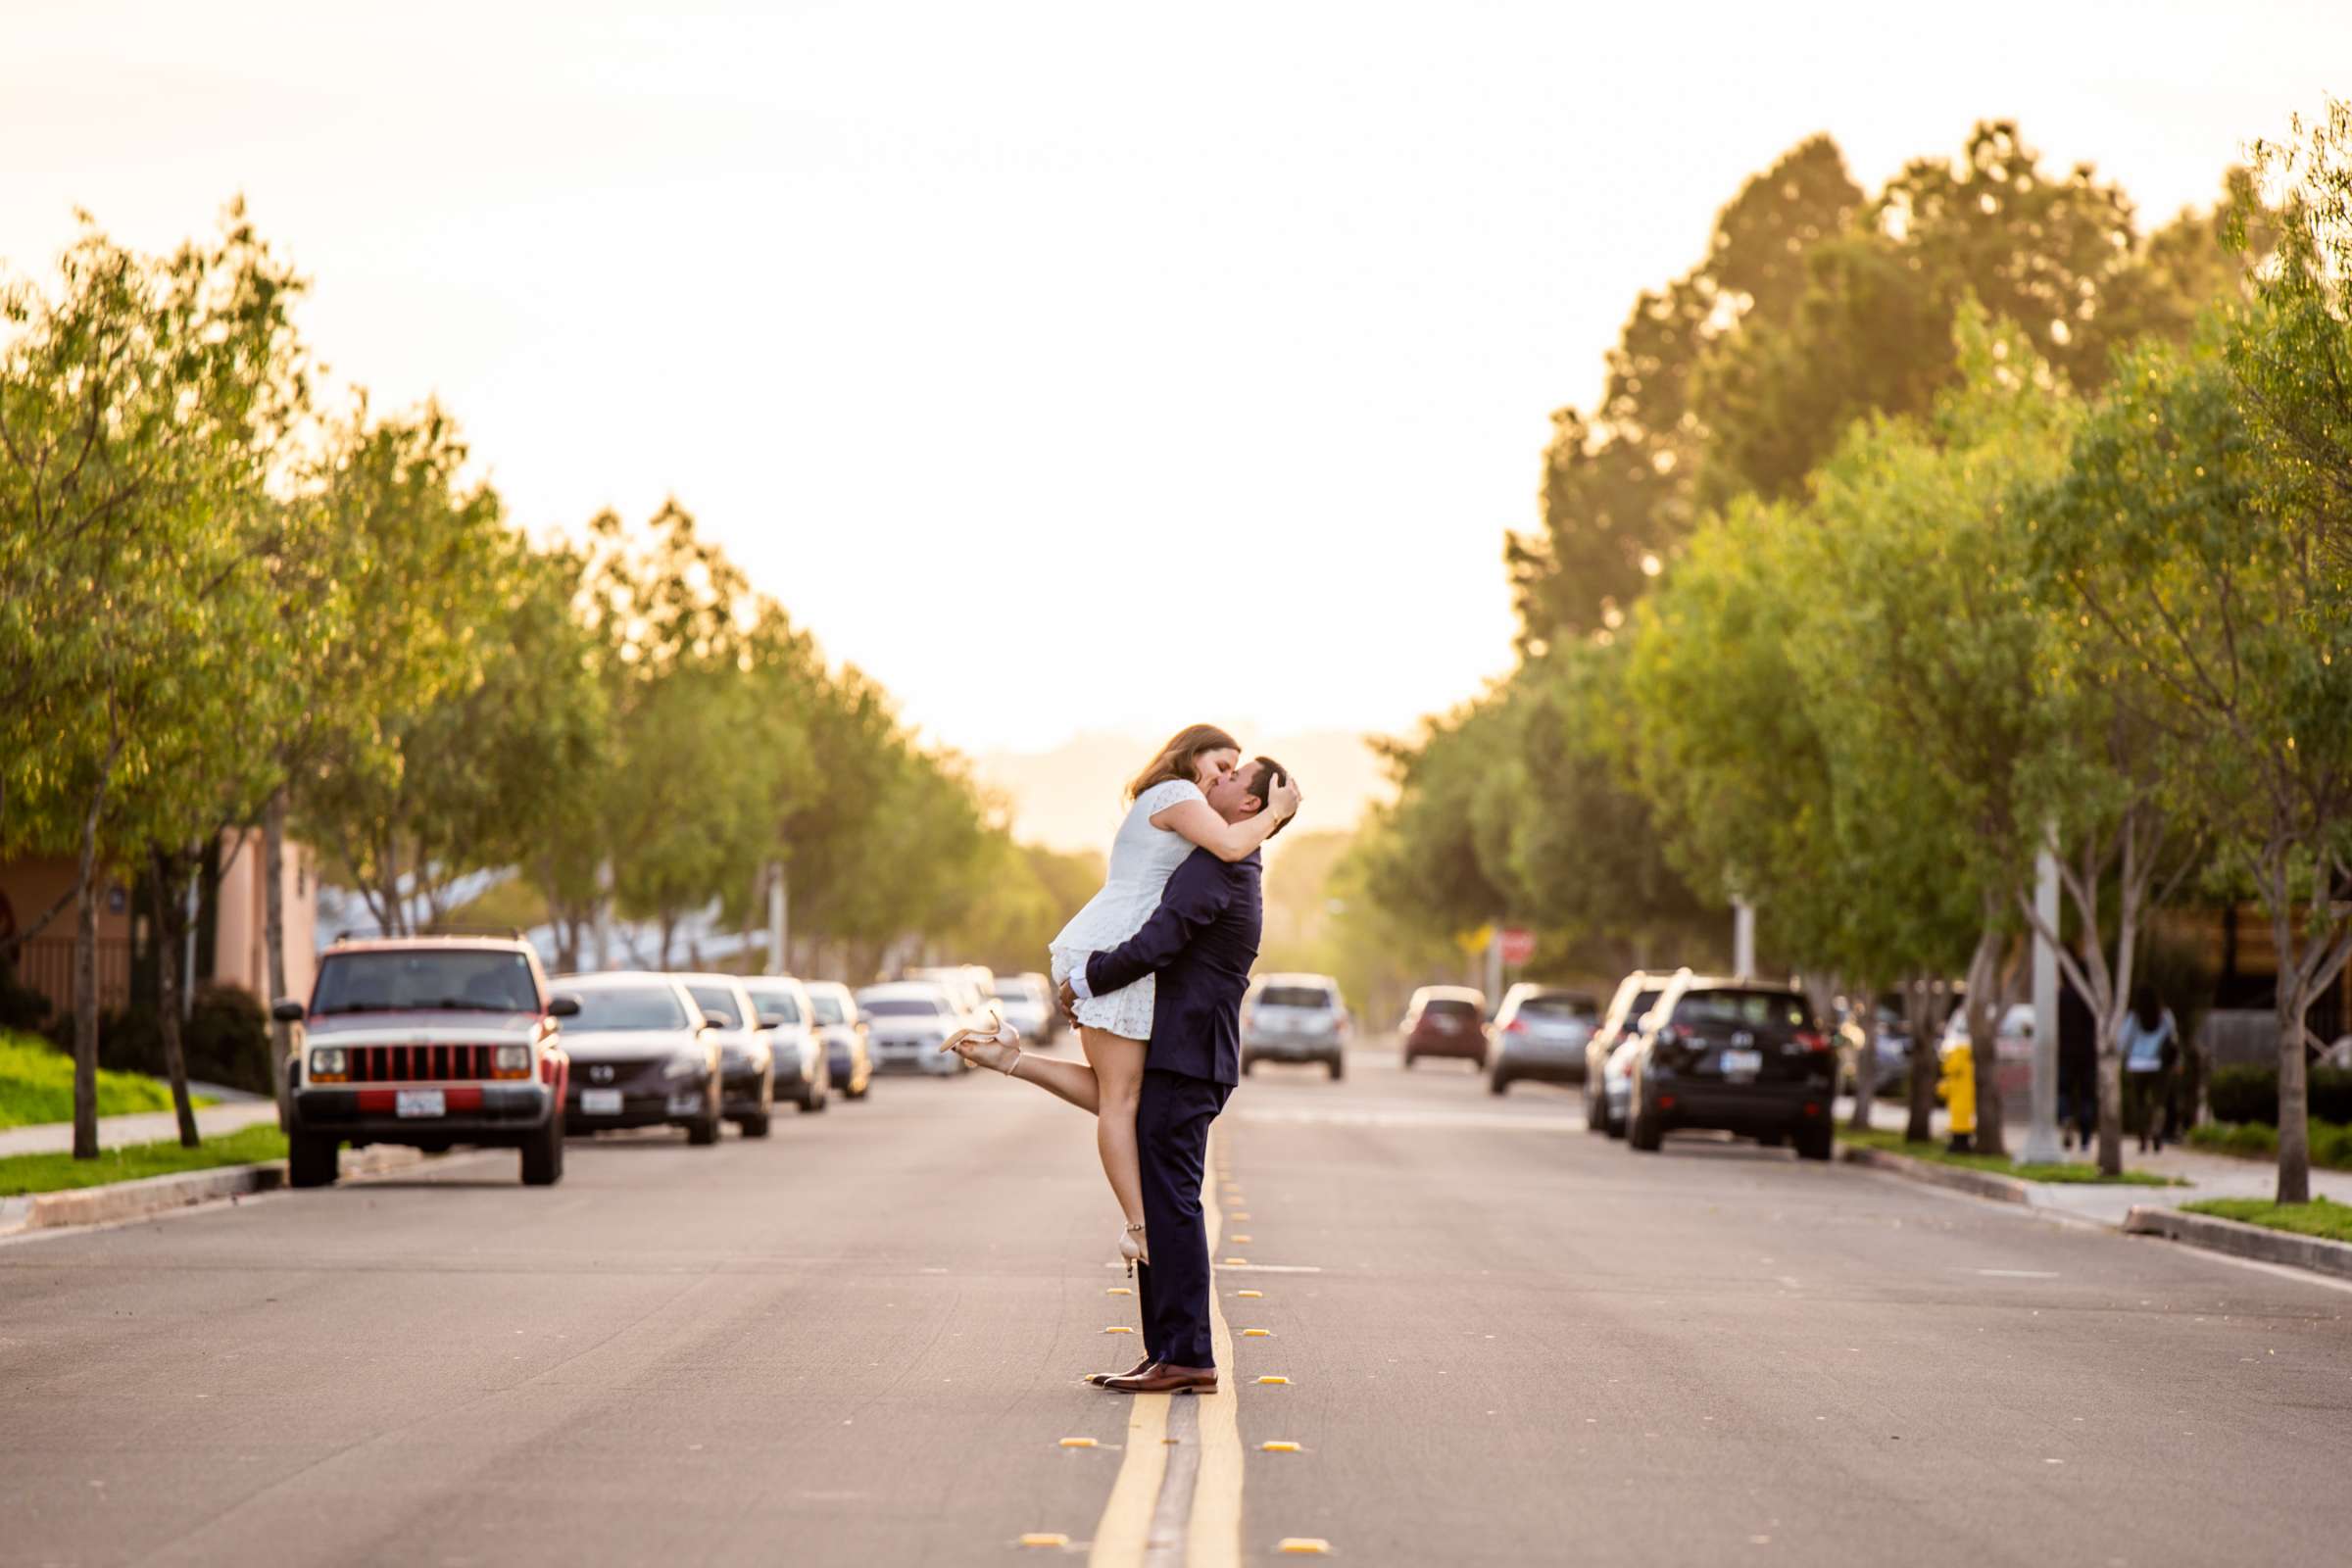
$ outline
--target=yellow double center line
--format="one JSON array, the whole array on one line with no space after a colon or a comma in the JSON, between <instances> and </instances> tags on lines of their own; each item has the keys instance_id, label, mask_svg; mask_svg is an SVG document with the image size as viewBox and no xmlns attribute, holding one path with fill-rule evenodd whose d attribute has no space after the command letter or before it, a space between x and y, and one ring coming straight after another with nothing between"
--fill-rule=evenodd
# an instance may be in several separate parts
<instances>
[{"instance_id":1,"label":"yellow double center line","mask_svg":"<svg viewBox=\"0 0 2352 1568\"><path fill-rule=\"evenodd\" d=\"M1186 1396L1196 1416L1193 1438L1199 1445L1198 1463L1169 1466L1171 1395L1134 1396L1120 1470L1093 1537L1089 1568L1130 1568L1181 1561L1189 1568L1236 1568L1241 1560L1240 1536L1244 1468L1238 1426L1238 1382L1231 1332L1217 1299L1213 1267L1210 1305L1213 1348L1220 1374L1221 1392L1209 1396ZM1214 1194L1217 1137L1213 1130L1202 1194L1208 1246L1212 1258L1221 1241L1223 1216ZM1190 1506L1184 1510L1181 1540L1154 1539L1153 1522L1173 1513L1179 1498L1162 1495L1171 1483L1190 1480Z\"/></svg>"}]
</instances>

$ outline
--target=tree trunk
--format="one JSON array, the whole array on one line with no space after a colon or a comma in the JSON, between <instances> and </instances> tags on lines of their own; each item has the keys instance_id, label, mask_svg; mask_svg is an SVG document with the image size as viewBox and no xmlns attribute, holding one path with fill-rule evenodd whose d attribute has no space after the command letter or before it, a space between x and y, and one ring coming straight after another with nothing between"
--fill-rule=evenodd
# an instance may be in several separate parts
<instances>
[{"instance_id":1,"label":"tree trunk","mask_svg":"<svg viewBox=\"0 0 2352 1568\"><path fill-rule=\"evenodd\" d=\"M182 879L178 860L152 847L149 856L158 946L159 1026L181 1146L193 1150L201 1145L189 1095L181 1027L179 946L185 923L180 900Z\"/></svg>"},{"instance_id":2,"label":"tree trunk","mask_svg":"<svg viewBox=\"0 0 2352 1568\"><path fill-rule=\"evenodd\" d=\"M2278 1044L2278 1161L2276 1201L2286 1205L2310 1201L2308 1053L2303 1042L2309 999L2301 983L2300 965L2289 976L2290 918L2274 910L2273 919L2279 973L2277 994Z\"/></svg>"},{"instance_id":3,"label":"tree trunk","mask_svg":"<svg viewBox=\"0 0 2352 1568\"><path fill-rule=\"evenodd\" d=\"M285 956L283 874L289 788L282 783L270 797L265 809L265 946L269 999L271 1005L288 995L288 979ZM288 1125L290 1093L288 1063L293 1048L291 1023L271 1020L271 1072L281 1131Z\"/></svg>"},{"instance_id":4,"label":"tree trunk","mask_svg":"<svg viewBox=\"0 0 2352 1568\"><path fill-rule=\"evenodd\" d=\"M1909 1112L1905 1135L1906 1142L1925 1143L1934 1142L1933 1117L1936 1085L1940 1073L1937 1055L1938 1032L1936 1021L1932 1021L1932 990L1926 976L1913 976L1904 989L1906 1022L1912 1036L1909 1056Z\"/></svg>"},{"instance_id":5,"label":"tree trunk","mask_svg":"<svg viewBox=\"0 0 2352 1568\"><path fill-rule=\"evenodd\" d=\"M2098 1119L2097 1126L2097 1166L2101 1173L2111 1177L2120 1176L2123 1168L2122 1147L2121 1061L2117 1031L2120 1025L2115 1018L2102 1014L2098 1022L2097 1064Z\"/></svg>"},{"instance_id":6,"label":"tree trunk","mask_svg":"<svg viewBox=\"0 0 2352 1568\"><path fill-rule=\"evenodd\" d=\"M98 924L97 833L122 742L119 732L111 737L83 820L77 868L79 887L74 966L74 1158L94 1160L99 1154L96 1108L96 1077L98 1069L97 928Z\"/></svg>"},{"instance_id":7,"label":"tree trunk","mask_svg":"<svg viewBox=\"0 0 2352 1568\"><path fill-rule=\"evenodd\" d=\"M1975 1082L1977 1124L1974 1147L1981 1152L2001 1157L2007 1154L1997 1047L1999 1027L2009 1004L2009 991L2003 982L2000 960L2008 945L2008 935L1988 918L1980 936L1968 974L1967 1018Z\"/></svg>"}]
</instances>

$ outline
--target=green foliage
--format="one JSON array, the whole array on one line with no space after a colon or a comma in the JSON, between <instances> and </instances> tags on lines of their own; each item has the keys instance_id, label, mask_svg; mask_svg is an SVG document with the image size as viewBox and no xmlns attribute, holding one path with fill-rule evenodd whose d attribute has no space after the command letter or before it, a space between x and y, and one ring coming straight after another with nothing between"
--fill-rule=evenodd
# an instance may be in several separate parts
<instances>
[{"instance_id":1,"label":"green foliage","mask_svg":"<svg viewBox=\"0 0 2352 1568\"><path fill-rule=\"evenodd\" d=\"M74 1059L47 1040L36 1035L0 1029L0 1128L71 1120ZM158 1111L172 1107L169 1087L145 1075L101 1070L97 1083L98 1114L102 1116ZM199 1097L197 1104L214 1103L211 1100Z\"/></svg>"},{"instance_id":2,"label":"green foliage","mask_svg":"<svg viewBox=\"0 0 2352 1568\"><path fill-rule=\"evenodd\" d=\"M0 1197L81 1189L210 1168L267 1162L287 1157L286 1136L274 1125L256 1125L223 1137L204 1140L199 1148L185 1148L175 1143L157 1142L104 1151L95 1159L79 1160L64 1153L22 1154L0 1158Z\"/></svg>"},{"instance_id":3,"label":"green foliage","mask_svg":"<svg viewBox=\"0 0 2352 1568\"><path fill-rule=\"evenodd\" d=\"M274 1092L270 1025L261 1004L244 990L233 986L208 985L197 989L181 1037L186 1070L189 1077L264 1095ZM101 1021L100 1057L113 1070L161 1076L166 1068L160 1020L153 1006L135 1004Z\"/></svg>"},{"instance_id":4,"label":"green foliage","mask_svg":"<svg viewBox=\"0 0 2352 1568\"><path fill-rule=\"evenodd\" d=\"M2270 1065L2236 1064L2216 1068L2208 1092L2208 1103L2216 1122L2277 1126L2278 1111L2278 1068ZM2310 1115L2314 1122L2352 1124L2352 1070L2314 1067L2309 1074Z\"/></svg>"},{"instance_id":5,"label":"green foliage","mask_svg":"<svg viewBox=\"0 0 2352 1568\"><path fill-rule=\"evenodd\" d=\"M2306 1202L2278 1203L2253 1199L2217 1199L2197 1200L2182 1204L2182 1210L2240 1221L2285 1232L2340 1242L2352 1242L2352 1206L2320 1197Z\"/></svg>"},{"instance_id":6,"label":"green foliage","mask_svg":"<svg viewBox=\"0 0 2352 1568\"><path fill-rule=\"evenodd\" d=\"M1873 1149L1924 1161L2009 1176L2020 1180L2067 1185L2095 1184L2164 1187L2178 1184L2174 1179L2147 1172L2128 1169L2116 1174L2103 1174L2095 1164L2068 1162L2020 1163L2004 1156L1976 1152L1954 1152L1944 1144L1910 1140L1894 1132L1840 1128L1837 1136L1840 1143Z\"/></svg>"}]
</instances>

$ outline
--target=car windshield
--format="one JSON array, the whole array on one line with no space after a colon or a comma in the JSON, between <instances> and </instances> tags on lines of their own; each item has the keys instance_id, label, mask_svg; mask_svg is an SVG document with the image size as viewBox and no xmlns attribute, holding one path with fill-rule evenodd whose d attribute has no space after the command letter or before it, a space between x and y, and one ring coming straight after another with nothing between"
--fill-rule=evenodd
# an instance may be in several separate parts
<instances>
[{"instance_id":1,"label":"car windshield","mask_svg":"<svg viewBox=\"0 0 2352 1568\"><path fill-rule=\"evenodd\" d=\"M1598 1011L1593 1002L1587 998L1564 995L1529 997L1520 1004L1518 1011L1520 1016L1550 1022L1591 1022Z\"/></svg>"},{"instance_id":2,"label":"car windshield","mask_svg":"<svg viewBox=\"0 0 2352 1568\"><path fill-rule=\"evenodd\" d=\"M514 951L439 950L328 953L321 963L312 1010L318 1014L421 1009L453 1009L509 1012L540 1009L528 956Z\"/></svg>"},{"instance_id":3,"label":"car windshield","mask_svg":"<svg viewBox=\"0 0 2352 1568\"><path fill-rule=\"evenodd\" d=\"M1753 1026L1773 1026L1801 1030L1811 1028L1810 1010L1803 999L1786 993L1746 991L1700 991L1687 994L1678 1004L1673 1014L1678 1022L1720 1022Z\"/></svg>"},{"instance_id":4,"label":"car windshield","mask_svg":"<svg viewBox=\"0 0 2352 1568\"><path fill-rule=\"evenodd\" d=\"M944 1004L935 1000L923 998L880 998L861 1003L861 1011L870 1016L914 1016L935 1017L946 1011Z\"/></svg>"},{"instance_id":5,"label":"car windshield","mask_svg":"<svg viewBox=\"0 0 2352 1568\"><path fill-rule=\"evenodd\" d=\"M747 982L747 989L751 991L756 1003L762 1011L780 1013L783 1025L797 1025L803 1022L799 1001L794 992L784 986L763 986ZM824 999L816 998L812 1000L818 1023L840 1022L836 1005L834 1017L825 1016Z\"/></svg>"},{"instance_id":6,"label":"car windshield","mask_svg":"<svg viewBox=\"0 0 2352 1568\"><path fill-rule=\"evenodd\" d=\"M846 1022L847 1016L840 998L831 994L819 992L811 995L810 1004L814 1021L821 1026L837 1026ZM792 1005L788 998L777 998L777 1004L789 1012Z\"/></svg>"},{"instance_id":7,"label":"car windshield","mask_svg":"<svg viewBox=\"0 0 2352 1568\"><path fill-rule=\"evenodd\" d=\"M681 1029L689 1023L674 992L666 986L648 985L639 987L601 987L577 992L581 1011L565 1026L571 1030L619 1032Z\"/></svg>"},{"instance_id":8,"label":"car windshield","mask_svg":"<svg viewBox=\"0 0 2352 1568\"><path fill-rule=\"evenodd\" d=\"M1269 1006L1325 1009L1332 1005L1330 994L1318 988L1296 986L1269 986L1260 994L1259 1004Z\"/></svg>"},{"instance_id":9,"label":"car windshield","mask_svg":"<svg viewBox=\"0 0 2352 1568\"><path fill-rule=\"evenodd\" d=\"M739 1029L745 1026L734 994L729 988L715 985L701 984L688 986L689 992L707 1018L714 1025L723 1029Z\"/></svg>"},{"instance_id":10,"label":"car windshield","mask_svg":"<svg viewBox=\"0 0 2352 1568\"><path fill-rule=\"evenodd\" d=\"M1426 1004L1423 1010L1425 1016L1446 1016L1459 1018L1476 1019L1481 1018L1481 1011L1476 1004L1456 999L1434 999Z\"/></svg>"}]
</instances>

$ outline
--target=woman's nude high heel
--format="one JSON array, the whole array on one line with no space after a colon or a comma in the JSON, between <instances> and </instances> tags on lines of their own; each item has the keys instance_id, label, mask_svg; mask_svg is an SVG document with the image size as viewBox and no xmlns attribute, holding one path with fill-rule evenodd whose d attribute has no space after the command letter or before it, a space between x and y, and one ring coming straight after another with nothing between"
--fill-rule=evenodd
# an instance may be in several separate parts
<instances>
[{"instance_id":1,"label":"woman's nude high heel","mask_svg":"<svg viewBox=\"0 0 2352 1568\"><path fill-rule=\"evenodd\" d=\"M990 1012L991 1028L987 1030L958 1030L952 1034L940 1048L942 1052L954 1052L968 1060L1012 1076L1022 1054L1018 1044L1019 1036L993 1007Z\"/></svg>"},{"instance_id":2,"label":"woman's nude high heel","mask_svg":"<svg viewBox=\"0 0 2352 1568\"><path fill-rule=\"evenodd\" d=\"M1146 1226L1140 1222L1127 1225L1119 1241L1119 1251L1125 1262L1127 1276L1132 1279L1136 1264L1140 1261L1148 1266L1150 1261L1145 1242Z\"/></svg>"}]
</instances>

